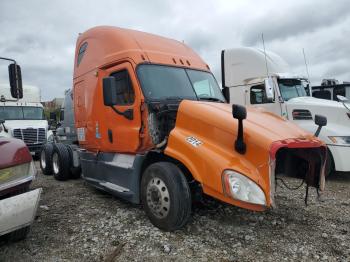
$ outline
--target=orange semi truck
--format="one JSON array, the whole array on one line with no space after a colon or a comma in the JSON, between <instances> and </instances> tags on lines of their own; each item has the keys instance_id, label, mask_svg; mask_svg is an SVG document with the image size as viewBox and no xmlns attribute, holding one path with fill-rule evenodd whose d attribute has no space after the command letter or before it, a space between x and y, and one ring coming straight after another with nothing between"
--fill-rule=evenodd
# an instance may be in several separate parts
<instances>
[{"instance_id":1,"label":"orange semi truck","mask_svg":"<svg viewBox=\"0 0 350 262\"><path fill-rule=\"evenodd\" d=\"M92 28L79 36L76 47L72 98L77 139L70 144L64 143L47 144L42 151L41 165L45 174L53 173L56 179L67 180L81 168L83 178L92 185L134 203L142 203L149 218L154 225L164 230L172 231L185 225L190 216L193 197L201 193L208 195L227 203L251 210L261 211L275 206L274 191L276 175L297 175L306 181L306 185L324 190L324 165L326 157L326 147L321 141L292 123L270 113L257 109L249 109L236 105L230 106L226 101L208 65L191 49L183 43L170 39L142 32L114 27L104 26ZM318 116L315 121L321 127L327 123L325 118Z\"/></svg>"}]
</instances>

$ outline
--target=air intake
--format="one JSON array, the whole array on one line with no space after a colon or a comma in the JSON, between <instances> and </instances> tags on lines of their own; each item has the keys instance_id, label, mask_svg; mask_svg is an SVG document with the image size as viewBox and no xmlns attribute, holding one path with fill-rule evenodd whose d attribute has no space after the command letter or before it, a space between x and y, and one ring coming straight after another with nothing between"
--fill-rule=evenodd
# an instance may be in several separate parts
<instances>
[{"instance_id":1,"label":"air intake","mask_svg":"<svg viewBox=\"0 0 350 262\"><path fill-rule=\"evenodd\" d=\"M293 120L311 120L313 119L310 111L309 110L297 109L295 111L294 109L292 113L293 117Z\"/></svg>"}]
</instances>

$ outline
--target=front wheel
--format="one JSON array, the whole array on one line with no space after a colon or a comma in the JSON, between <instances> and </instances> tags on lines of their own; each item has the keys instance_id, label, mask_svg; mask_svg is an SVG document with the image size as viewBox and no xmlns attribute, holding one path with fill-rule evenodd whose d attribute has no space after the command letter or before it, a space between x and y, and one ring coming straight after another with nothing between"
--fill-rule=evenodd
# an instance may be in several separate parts
<instances>
[{"instance_id":1,"label":"front wheel","mask_svg":"<svg viewBox=\"0 0 350 262\"><path fill-rule=\"evenodd\" d=\"M52 167L52 160L53 144L49 143L43 146L40 153L40 166L43 174L46 175L52 175L53 172Z\"/></svg>"},{"instance_id":2,"label":"front wheel","mask_svg":"<svg viewBox=\"0 0 350 262\"><path fill-rule=\"evenodd\" d=\"M330 177L335 171L335 167L334 160L332 154L328 148L327 153L327 157L328 155L326 162L325 168L325 172L326 178Z\"/></svg>"},{"instance_id":3,"label":"front wheel","mask_svg":"<svg viewBox=\"0 0 350 262\"><path fill-rule=\"evenodd\" d=\"M181 170L174 164L169 162L159 162L151 165L146 169L142 177L141 186L141 197L143 205L148 216L153 225L166 231L173 231L182 227L188 222L191 212L191 195L189 187L185 177Z\"/></svg>"}]
</instances>

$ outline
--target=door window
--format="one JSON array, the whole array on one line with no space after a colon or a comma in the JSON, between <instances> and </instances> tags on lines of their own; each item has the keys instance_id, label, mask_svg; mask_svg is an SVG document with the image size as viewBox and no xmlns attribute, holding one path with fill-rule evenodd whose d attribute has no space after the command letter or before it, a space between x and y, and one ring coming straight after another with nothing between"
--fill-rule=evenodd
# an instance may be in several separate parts
<instances>
[{"instance_id":1,"label":"door window","mask_svg":"<svg viewBox=\"0 0 350 262\"><path fill-rule=\"evenodd\" d=\"M260 85L252 86L250 90L250 103L253 104L258 104L271 103L273 102L269 101L268 100L266 97L265 87L264 84L262 84Z\"/></svg>"},{"instance_id":2,"label":"door window","mask_svg":"<svg viewBox=\"0 0 350 262\"><path fill-rule=\"evenodd\" d=\"M116 83L117 95L117 104L115 105L130 105L134 103L135 94L134 91L130 77L127 70L121 70L123 71L116 72L111 74L111 76L115 78Z\"/></svg>"}]
</instances>

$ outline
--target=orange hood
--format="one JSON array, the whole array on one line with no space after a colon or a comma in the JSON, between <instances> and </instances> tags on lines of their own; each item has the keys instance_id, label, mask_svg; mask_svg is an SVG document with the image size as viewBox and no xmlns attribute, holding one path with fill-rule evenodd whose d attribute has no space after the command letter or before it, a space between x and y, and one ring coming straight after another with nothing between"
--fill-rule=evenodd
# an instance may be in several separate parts
<instances>
[{"instance_id":1,"label":"orange hood","mask_svg":"<svg viewBox=\"0 0 350 262\"><path fill-rule=\"evenodd\" d=\"M325 146L322 142L296 125L270 113L259 109L248 108L247 113L247 119L243 121L244 131L244 140L246 144L246 154L240 154L234 148L238 130L238 121L232 117L232 107L227 104L185 100L180 103L177 115L175 128L170 133L165 153L183 163L189 170L196 180L202 184L204 192L221 200L241 206L241 205L221 196L223 193L221 176L224 170L230 169L246 175L258 184L269 194L270 181L269 174L269 161L274 159L276 151L282 147L295 147L304 148Z\"/></svg>"}]
</instances>

